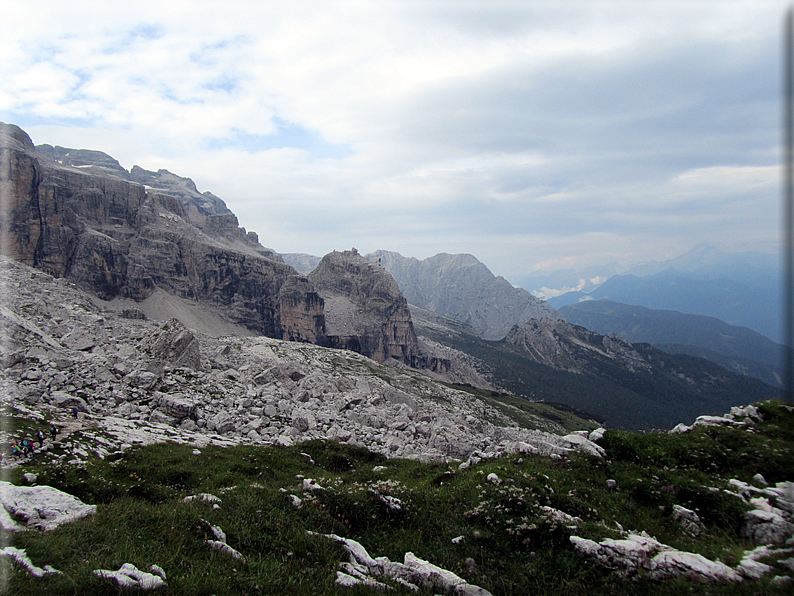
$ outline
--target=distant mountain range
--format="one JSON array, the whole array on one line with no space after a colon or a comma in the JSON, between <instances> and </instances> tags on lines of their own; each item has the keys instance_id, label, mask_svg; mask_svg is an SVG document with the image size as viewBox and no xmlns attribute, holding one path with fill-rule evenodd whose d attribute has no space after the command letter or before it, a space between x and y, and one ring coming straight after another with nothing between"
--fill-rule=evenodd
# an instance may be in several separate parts
<instances>
[{"instance_id":1,"label":"distant mountain range","mask_svg":"<svg viewBox=\"0 0 794 596\"><path fill-rule=\"evenodd\" d=\"M590 266L580 269L538 270L514 279L517 284L543 299L548 299L572 291L589 292L614 275L634 275L639 277L672 271L691 279L712 280L718 279L735 281L746 285L772 288L780 286L781 258L779 254L770 254L753 251L733 253L722 251L708 244L701 244L681 255L669 260L640 262L625 267L614 263Z\"/></svg>"},{"instance_id":2,"label":"distant mountain range","mask_svg":"<svg viewBox=\"0 0 794 596\"><path fill-rule=\"evenodd\" d=\"M656 310L619 303L608 299L585 301L561 307L558 312L567 321L601 334L614 333L632 343L645 342L670 353L683 353L707 358L735 372L756 377L774 386L779 386L781 381L781 346L757 332L745 327L733 326L713 317L685 314L668 310Z\"/></svg>"},{"instance_id":3,"label":"distant mountain range","mask_svg":"<svg viewBox=\"0 0 794 596\"><path fill-rule=\"evenodd\" d=\"M671 269L662 272L640 277L636 275L615 275L588 293L579 291L570 292L548 300L549 304L555 308L579 303L585 300L607 299L625 304L714 317L732 325L747 327L756 331L775 341L780 341L782 310L777 278L754 276L756 284L752 285L731 279L696 277Z\"/></svg>"},{"instance_id":4,"label":"distant mountain range","mask_svg":"<svg viewBox=\"0 0 794 596\"><path fill-rule=\"evenodd\" d=\"M303 275L307 275L314 270L321 261L322 257L317 256L304 253L281 253L280 255L285 262L290 265Z\"/></svg>"}]
</instances>

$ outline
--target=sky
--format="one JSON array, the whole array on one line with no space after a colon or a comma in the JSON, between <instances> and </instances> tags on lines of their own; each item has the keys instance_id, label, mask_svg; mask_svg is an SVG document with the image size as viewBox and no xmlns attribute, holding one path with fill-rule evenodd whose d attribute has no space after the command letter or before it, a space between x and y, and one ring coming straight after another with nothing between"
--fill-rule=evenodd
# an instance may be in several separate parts
<instances>
[{"instance_id":1,"label":"sky","mask_svg":"<svg viewBox=\"0 0 794 596\"><path fill-rule=\"evenodd\" d=\"M223 199L247 230L257 232L262 244L281 253L323 254L355 247L364 254L381 248L421 259L442 252L472 254L508 281L534 271L669 259L705 242L724 250L775 252L781 246L780 99L782 24L788 2L759 0L601 1L400 0L395 2L141 1L131 2L4 0L0 33L0 121L20 125L36 143L105 151L126 168L168 169Z\"/></svg>"}]
</instances>

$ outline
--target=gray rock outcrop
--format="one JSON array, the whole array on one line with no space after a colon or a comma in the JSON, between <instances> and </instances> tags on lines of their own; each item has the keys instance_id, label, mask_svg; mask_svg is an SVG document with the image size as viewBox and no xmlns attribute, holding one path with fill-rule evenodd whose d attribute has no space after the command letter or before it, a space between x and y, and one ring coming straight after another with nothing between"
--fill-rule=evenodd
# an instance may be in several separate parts
<instances>
[{"instance_id":1,"label":"gray rock outcrop","mask_svg":"<svg viewBox=\"0 0 794 596\"><path fill-rule=\"evenodd\" d=\"M51 530L64 523L92 515L96 512L96 506L86 504L75 497L49 486L38 486L30 487L16 486L8 482L0 481L0 519L3 531L18 531L29 529Z\"/></svg>"},{"instance_id":2,"label":"gray rock outcrop","mask_svg":"<svg viewBox=\"0 0 794 596\"><path fill-rule=\"evenodd\" d=\"M541 319L532 319L523 325L515 325L506 337L506 341L523 347L536 362L559 369L577 373L594 370L599 367L615 366L630 372L650 372L653 368L632 345L614 334L603 336L562 320L545 317Z\"/></svg>"},{"instance_id":3,"label":"gray rock outcrop","mask_svg":"<svg viewBox=\"0 0 794 596\"><path fill-rule=\"evenodd\" d=\"M393 359L414 367L422 367L424 363L419 344L414 329L407 303L396 282L388 272L369 261L354 250L328 253L309 275L309 280L322 296L325 304L325 320L329 346L356 351L379 362Z\"/></svg>"}]
</instances>

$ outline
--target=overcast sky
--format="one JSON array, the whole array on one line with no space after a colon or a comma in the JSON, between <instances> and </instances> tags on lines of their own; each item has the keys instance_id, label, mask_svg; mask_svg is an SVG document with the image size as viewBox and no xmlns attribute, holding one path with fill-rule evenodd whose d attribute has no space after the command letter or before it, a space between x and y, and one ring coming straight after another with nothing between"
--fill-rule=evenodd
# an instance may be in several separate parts
<instances>
[{"instance_id":1,"label":"overcast sky","mask_svg":"<svg viewBox=\"0 0 794 596\"><path fill-rule=\"evenodd\" d=\"M127 168L169 169L222 198L244 226L277 252L325 253L355 247L364 253L383 248L421 259L440 252L474 254L496 273L514 279L533 270L671 258L705 241L728 251L777 251L780 238L780 60L784 1L477 1L317 2L211 1L61 2L6 2L0 30L0 120L22 126L37 144L103 150Z\"/></svg>"}]
</instances>

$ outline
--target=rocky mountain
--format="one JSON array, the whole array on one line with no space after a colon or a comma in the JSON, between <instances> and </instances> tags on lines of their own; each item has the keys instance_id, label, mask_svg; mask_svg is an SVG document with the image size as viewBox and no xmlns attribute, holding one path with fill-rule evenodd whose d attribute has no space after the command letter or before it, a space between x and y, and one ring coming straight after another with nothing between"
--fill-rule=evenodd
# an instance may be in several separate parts
<instances>
[{"instance_id":1,"label":"rocky mountain","mask_svg":"<svg viewBox=\"0 0 794 596\"><path fill-rule=\"evenodd\" d=\"M322 299L296 271L259 245L256 236L239 227L236 217L211 196L199 194L192 183L163 171L156 174L139 169L127 174L111 157L95 152L69 150L45 146L38 152L26 134L18 127L6 125L0 127L3 195L9 202L2 225L5 252L21 262L70 280L106 301L118 297L145 300L158 289L175 296L203 301L217 306L220 315L267 336L322 343L325 335Z\"/></svg>"},{"instance_id":2,"label":"rocky mountain","mask_svg":"<svg viewBox=\"0 0 794 596\"><path fill-rule=\"evenodd\" d=\"M382 365L354 352L258 336L211 336L190 330L177 320L152 321L138 309L106 302L96 305L95 299L64 278L59 279L10 259L0 258L5 300L0 308L0 372L9 420L24 419L58 421L63 445L71 432L88 438L70 458L77 461L94 454L102 456L125 445L175 441L199 445L270 444L286 445L316 439L333 440L366 447L388 455L431 460L466 457L475 451L531 449L518 443L561 453L581 440L559 437L567 431L554 421L450 387L417 370ZM0 444L10 445L15 432L12 424L0 428Z\"/></svg>"},{"instance_id":3,"label":"rocky mountain","mask_svg":"<svg viewBox=\"0 0 794 596\"><path fill-rule=\"evenodd\" d=\"M734 373L708 360L687 355L666 353L642 343L632 344L614 334L602 335L564 321L545 318L514 327L504 341L519 347L530 360L581 377L591 388L558 400L576 407L600 414L613 424L634 429L646 427L666 428L676 420L694 420L697 416L736 405L750 395L766 398L778 395L776 389L756 379ZM596 397L599 382L604 390L612 384L612 393Z\"/></svg>"},{"instance_id":4,"label":"rocky mountain","mask_svg":"<svg viewBox=\"0 0 794 596\"><path fill-rule=\"evenodd\" d=\"M506 279L493 275L484 264L471 255L442 253L423 260L405 257L395 252L380 250L366 256L371 260L378 263L392 275L410 304L442 314L469 325L484 339L496 340L503 339L513 325L522 324L531 318L555 315L553 309L521 288L513 287Z\"/></svg>"},{"instance_id":5,"label":"rocky mountain","mask_svg":"<svg viewBox=\"0 0 794 596\"><path fill-rule=\"evenodd\" d=\"M515 325L505 338L506 342L523 347L535 361L559 370L577 373L589 372L599 368L614 367L630 373L650 372L652 367L637 351L631 344L614 334L604 336L558 319L532 319L523 325Z\"/></svg>"},{"instance_id":6,"label":"rocky mountain","mask_svg":"<svg viewBox=\"0 0 794 596\"><path fill-rule=\"evenodd\" d=\"M713 317L690 315L668 310L657 310L623 304L606 299L585 301L559 308L559 313L566 321L602 334L615 333L630 342L645 342L670 353L684 353L707 358L735 372L756 377L774 386L780 386L782 347L759 333L744 327L733 326Z\"/></svg>"},{"instance_id":7,"label":"rocky mountain","mask_svg":"<svg viewBox=\"0 0 794 596\"><path fill-rule=\"evenodd\" d=\"M349 251L328 253L307 278L324 299L328 346L356 351L379 362L394 359L414 367L426 368L426 358L421 349L414 330L408 305L397 284L391 275L359 254L355 248ZM437 361L434 368L442 364Z\"/></svg>"},{"instance_id":8,"label":"rocky mountain","mask_svg":"<svg viewBox=\"0 0 794 596\"><path fill-rule=\"evenodd\" d=\"M385 272L363 267L364 258L352 269L334 265L334 257L314 278L332 299L333 334L327 337L325 303L310 281L259 243L257 235L239 226L236 217L216 195L199 192L192 180L161 170L154 172L135 166L128 172L113 158L101 152L42 145L36 148L23 130L3 123L0 127L0 158L2 195L9 202L0 226L5 254L57 277L68 279L103 300L173 301L182 299L199 302L212 311L213 317L272 338L357 349L377 359L389 358L411 366L440 365L440 360L421 354L410 326L410 316L399 290ZM349 300L369 315L355 320L356 326L340 329L340 301ZM352 281L353 296L340 294L341 278ZM366 272L376 274L376 281L354 278ZM365 296L370 289L378 295Z\"/></svg>"},{"instance_id":9,"label":"rocky mountain","mask_svg":"<svg viewBox=\"0 0 794 596\"><path fill-rule=\"evenodd\" d=\"M164 169L154 172L135 166L128 172L114 158L100 151L80 149L71 149L43 144L35 147L36 153L57 162L61 165L82 168L89 172L107 174L144 185L147 189L151 189L163 194L179 198L182 202L189 220L200 227L205 227L208 216L219 215L233 215L221 199L209 192L200 193L191 179L178 176Z\"/></svg>"}]
</instances>

